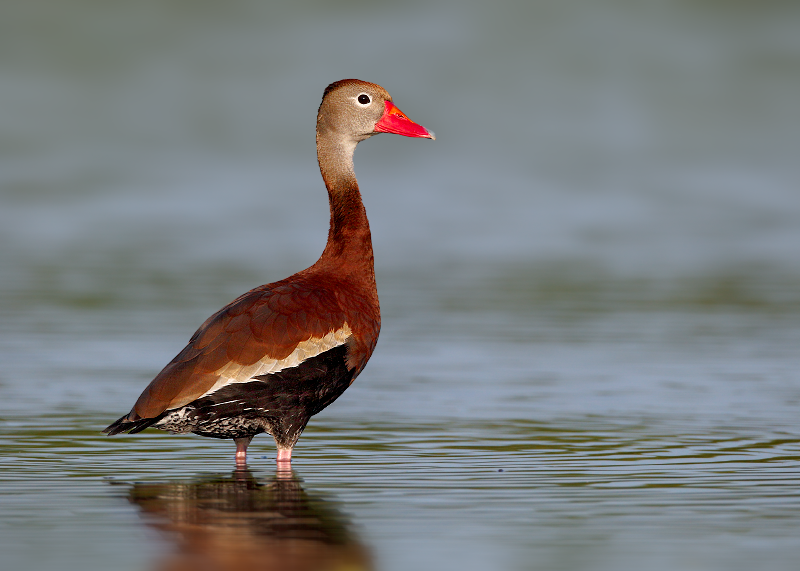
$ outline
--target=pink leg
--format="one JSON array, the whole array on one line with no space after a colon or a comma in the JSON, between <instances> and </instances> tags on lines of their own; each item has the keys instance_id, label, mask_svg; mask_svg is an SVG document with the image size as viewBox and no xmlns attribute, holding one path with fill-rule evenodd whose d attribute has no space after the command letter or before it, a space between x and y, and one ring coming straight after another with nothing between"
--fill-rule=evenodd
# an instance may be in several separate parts
<instances>
[{"instance_id":1,"label":"pink leg","mask_svg":"<svg viewBox=\"0 0 800 571\"><path fill-rule=\"evenodd\" d=\"M236 445L235 463L237 467L245 467L247 463L247 448L253 437L233 438Z\"/></svg>"},{"instance_id":2,"label":"pink leg","mask_svg":"<svg viewBox=\"0 0 800 571\"><path fill-rule=\"evenodd\" d=\"M280 446L277 450L277 467L278 471L291 471L291 460L292 448L280 448Z\"/></svg>"}]
</instances>

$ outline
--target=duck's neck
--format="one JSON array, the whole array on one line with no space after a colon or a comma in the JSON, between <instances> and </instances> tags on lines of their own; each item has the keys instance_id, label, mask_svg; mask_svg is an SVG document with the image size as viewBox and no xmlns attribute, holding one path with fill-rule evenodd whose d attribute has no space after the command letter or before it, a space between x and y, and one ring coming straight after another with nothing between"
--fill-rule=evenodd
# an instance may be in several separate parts
<instances>
[{"instance_id":1,"label":"duck's neck","mask_svg":"<svg viewBox=\"0 0 800 571\"><path fill-rule=\"evenodd\" d=\"M328 191L331 215L329 234L325 249L318 263L322 265L334 264L338 272L348 274L358 274L370 283L374 284L373 252L369 225L353 167L353 158L356 142L318 133L317 138L318 157L321 173Z\"/></svg>"}]
</instances>

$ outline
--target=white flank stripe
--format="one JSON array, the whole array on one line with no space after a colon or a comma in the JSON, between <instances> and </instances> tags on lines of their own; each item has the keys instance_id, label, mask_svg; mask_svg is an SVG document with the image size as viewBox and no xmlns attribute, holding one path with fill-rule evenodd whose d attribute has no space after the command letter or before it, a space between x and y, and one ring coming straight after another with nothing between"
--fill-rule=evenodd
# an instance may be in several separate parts
<instances>
[{"instance_id":1,"label":"white flank stripe","mask_svg":"<svg viewBox=\"0 0 800 571\"><path fill-rule=\"evenodd\" d=\"M239 399L232 399L232 400L216 403L212 403L211 406L220 406L231 403L238 402L239 402Z\"/></svg>"},{"instance_id":2,"label":"white flank stripe","mask_svg":"<svg viewBox=\"0 0 800 571\"><path fill-rule=\"evenodd\" d=\"M230 362L213 373L220 377L214 385L201 396L206 396L232 383L243 383L251 381L254 377L274 373L284 369L296 366L308 359L345 343L352 333L348 325L344 324L342 328L328 333L321 338L311 338L298 344L292 353L283 359L264 358L250 365L242 365Z\"/></svg>"}]
</instances>

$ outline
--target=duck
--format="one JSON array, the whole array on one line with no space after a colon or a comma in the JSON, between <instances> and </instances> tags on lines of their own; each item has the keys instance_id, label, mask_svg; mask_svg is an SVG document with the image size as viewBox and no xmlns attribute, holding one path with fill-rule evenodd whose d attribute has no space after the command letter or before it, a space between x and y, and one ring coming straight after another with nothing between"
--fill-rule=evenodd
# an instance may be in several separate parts
<instances>
[{"instance_id":1,"label":"duck","mask_svg":"<svg viewBox=\"0 0 800 571\"><path fill-rule=\"evenodd\" d=\"M251 289L212 315L194 332L185 348L159 372L141 394L129 412L102 430L106 435L135 434L151 427L176 433L188 433L235 441L235 466L247 466L247 448L255 436L264 432L274 437L278 469L291 469L292 451L309 420L341 396L363 370L377 345L381 322L370 227L354 170L353 157L357 144L381 132L416 138L436 139L433 132L410 120L394 103L389 93L380 85L351 78L328 84L317 113L316 140L319 168L328 193L331 219L326 244L320 258L311 266L287 278Z\"/></svg>"}]
</instances>

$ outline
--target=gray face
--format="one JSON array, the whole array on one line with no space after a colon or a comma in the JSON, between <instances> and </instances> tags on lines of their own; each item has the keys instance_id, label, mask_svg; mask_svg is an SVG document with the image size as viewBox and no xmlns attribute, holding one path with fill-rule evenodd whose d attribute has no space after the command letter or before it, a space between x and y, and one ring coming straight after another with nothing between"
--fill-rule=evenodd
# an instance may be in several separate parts
<instances>
[{"instance_id":1,"label":"gray face","mask_svg":"<svg viewBox=\"0 0 800 571\"><path fill-rule=\"evenodd\" d=\"M357 142L364 140L375 133L375 124L382 118L385 108L385 102L392 100L390 95L379 85L358 80L343 80L331 85L326 92L319 110L317 127L320 133L334 132L341 137Z\"/></svg>"}]
</instances>

